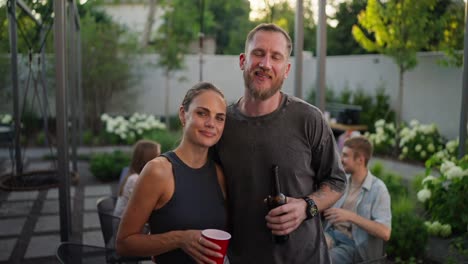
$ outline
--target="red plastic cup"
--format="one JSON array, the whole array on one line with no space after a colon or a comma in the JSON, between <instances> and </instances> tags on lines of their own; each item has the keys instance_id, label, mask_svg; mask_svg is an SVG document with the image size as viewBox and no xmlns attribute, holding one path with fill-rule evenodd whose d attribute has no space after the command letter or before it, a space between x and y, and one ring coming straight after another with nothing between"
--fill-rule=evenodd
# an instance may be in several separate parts
<instances>
[{"instance_id":1,"label":"red plastic cup","mask_svg":"<svg viewBox=\"0 0 468 264\"><path fill-rule=\"evenodd\" d=\"M221 247L221 249L217 251L223 255L224 256L222 258L209 256L210 259L214 260L218 264L223 264L229 242L231 235L227 232L221 230L215 229L206 229L202 231L202 237L216 244Z\"/></svg>"}]
</instances>

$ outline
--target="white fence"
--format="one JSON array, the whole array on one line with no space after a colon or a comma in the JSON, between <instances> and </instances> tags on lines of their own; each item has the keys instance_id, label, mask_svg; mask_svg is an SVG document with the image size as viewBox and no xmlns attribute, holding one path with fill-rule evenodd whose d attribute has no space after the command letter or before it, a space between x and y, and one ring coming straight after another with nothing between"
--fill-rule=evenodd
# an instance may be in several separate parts
<instances>
[{"instance_id":1,"label":"white fence","mask_svg":"<svg viewBox=\"0 0 468 264\"><path fill-rule=\"evenodd\" d=\"M440 54L430 53L421 53L418 57L419 63L416 68L406 73L404 81L403 120L417 119L422 123L436 123L443 135L449 139L457 138L458 134L461 105L462 83L462 68L446 67L437 64L437 60L442 58ZM398 68L390 58L380 55L354 55L352 56L328 56L326 62L326 85L337 94L346 87L352 90L360 88L372 94L377 87L384 86L391 97L391 104L395 110L398 86ZM163 116L165 107L165 79L162 69L155 66L158 58L157 54L145 54L139 60L139 66L134 69L142 70L138 73L140 81L134 88L134 96L114 96L109 112L123 114L129 114L135 112L141 112ZM204 55L203 80L212 82L222 90L229 102L235 102L243 93L243 84L242 73L239 68L239 56ZM199 56L189 54L186 58L186 69L176 72L170 81L169 108L171 114L176 114L180 103L186 91L199 80ZM316 59L310 56L303 59L303 99L307 96L311 89L315 89ZM283 89L286 93L293 94L294 74L294 58L292 58L292 68L289 77L285 82ZM0 113L11 112L11 98L0 98ZM24 88L27 77L27 69L20 67L20 87ZM50 108L55 113L54 89L48 89Z\"/></svg>"},{"instance_id":2,"label":"white fence","mask_svg":"<svg viewBox=\"0 0 468 264\"><path fill-rule=\"evenodd\" d=\"M446 67L437 64L437 60L441 59L441 55L432 53L421 53L418 57L419 63L417 67L405 74L404 83L404 94L402 118L407 121L416 119L423 123L436 123L443 135L450 139L458 136L461 102L462 80L462 68ZM394 109L396 105L399 78L397 65L389 58L381 55L355 55L351 56L328 56L326 63L326 78L327 86L337 94L346 87L352 90L359 88L373 94L376 88L383 85L391 98L391 103ZM138 95L134 100L131 107L124 110L130 113L136 111L149 113L157 115L164 115L165 103L165 80L162 70L153 66L148 66L147 62L157 62L157 55L145 55L140 62L144 63L141 81L138 87ZM239 68L238 56L205 55L203 66L203 79L214 83L224 92L228 102L235 102L243 93L243 84L242 73ZM195 55L188 55L186 61L186 69L178 72L170 81L170 93L169 108L171 113L175 114L186 91L199 80L199 58ZM315 89L316 58L304 58L303 67L303 98L307 96L311 89ZM287 93L293 94L294 74L294 58L292 58L292 68L289 78L285 81L283 90ZM116 100L112 108L114 112L122 112L121 101L129 98L121 98Z\"/></svg>"}]
</instances>

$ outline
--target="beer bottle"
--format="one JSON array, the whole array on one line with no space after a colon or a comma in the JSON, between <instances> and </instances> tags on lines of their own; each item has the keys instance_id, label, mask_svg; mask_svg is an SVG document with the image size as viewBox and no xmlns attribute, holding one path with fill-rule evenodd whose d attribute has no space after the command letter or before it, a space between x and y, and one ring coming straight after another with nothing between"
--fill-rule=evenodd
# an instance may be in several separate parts
<instances>
[{"instance_id":1,"label":"beer bottle","mask_svg":"<svg viewBox=\"0 0 468 264\"><path fill-rule=\"evenodd\" d=\"M279 179L279 167L276 165L274 165L272 171L272 190L271 194L267 197L267 203L269 210L278 207L287 203L287 199L286 197L281 191ZM280 235L282 236L273 235L272 238L273 242L280 244L284 243L289 239L289 235Z\"/></svg>"}]
</instances>

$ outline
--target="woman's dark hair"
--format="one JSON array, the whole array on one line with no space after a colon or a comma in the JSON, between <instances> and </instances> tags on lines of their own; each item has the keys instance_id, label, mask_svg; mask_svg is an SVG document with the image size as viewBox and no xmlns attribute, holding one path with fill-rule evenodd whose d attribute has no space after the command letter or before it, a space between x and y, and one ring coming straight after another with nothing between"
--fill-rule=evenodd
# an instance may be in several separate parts
<instances>
[{"instance_id":1,"label":"woman's dark hair","mask_svg":"<svg viewBox=\"0 0 468 264\"><path fill-rule=\"evenodd\" d=\"M215 92L219 94L224 100L224 94L216 87L211 83L207 82L202 82L195 84L192 88L188 90L182 102L183 110L188 111L190 105L194 98L204 91L210 90Z\"/></svg>"}]
</instances>

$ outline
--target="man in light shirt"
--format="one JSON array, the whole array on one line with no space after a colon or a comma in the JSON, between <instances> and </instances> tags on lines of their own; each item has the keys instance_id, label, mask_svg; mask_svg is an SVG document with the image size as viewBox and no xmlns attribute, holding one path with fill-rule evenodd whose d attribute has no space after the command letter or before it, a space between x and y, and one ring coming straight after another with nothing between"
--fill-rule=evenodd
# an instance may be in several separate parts
<instances>
[{"instance_id":1,"label":"man in light shirt","mask_svg":"<svg viewBox=\"0 0 468 264\"><path fill-rule=\"evenodd\" d=\"M333 264L352 263L373 259L382 255L383 241L388 241L391 233L391 219L390 196L388 191L383 181L377 178L368 170L367 165L372 155L373 149L372 145L367 138L360 136L350 138L345 141L341 156L342 164L347 176L348 183L343 196L339 199L333 207L324 211L325 222L325 235Z\"/></svg>"}]
</instances>

